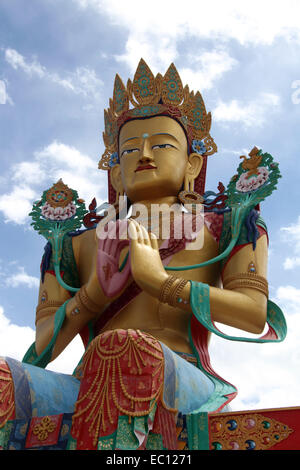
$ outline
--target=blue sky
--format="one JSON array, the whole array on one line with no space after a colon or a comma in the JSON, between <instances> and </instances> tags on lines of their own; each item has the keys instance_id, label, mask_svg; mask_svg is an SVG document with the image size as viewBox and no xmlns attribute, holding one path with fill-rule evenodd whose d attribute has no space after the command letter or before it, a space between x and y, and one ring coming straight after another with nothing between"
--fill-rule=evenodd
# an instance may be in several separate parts
<instances>
[{"instance_id":1,"label":"blue sky","mask_svg":"<svg viewBox=\"0 0 300 470\"><path fill-rule=\"evenodd\" d=\"M148 2L133 0L0 0L0 221L1 237L0 262L0 353L21 359L34 337L34 319L38 289L39 267L45 240L31 229L28 215L32 204L46 188L62 177L65 183L77 190L87 203L95 196L99 202L106 200L106 175L97 170L97 163L102 153L103 110L112 94L114 76L118 72L125 82L133 75L139 60L142 56L155 73L164 73L173 61L184 82L202 93L207 109L212 112L212 134L218 146L218 153L209 159L207 189L215 190L220 180L226 185L240 163L239 156L248 152L255 145L272 154L280 164L282 176L277 190L262 206L262 214L269 228L270 242L269 278L271 298L280 304L286 315L289 331L287 340L279 345L243 345L214 338L211 347L212 361L217 371L239 388L240 393L233 406L236 410L286 406L299 406L300 384L297 374L300 358L298 347L300 336L300 212L297 202L299 191L300 53L300 4L296 1L212 1L188 0L184 3L169 0ZM75 355L81 355L80 343L76 340L62 358L55 361L49 369L72 372Z\"/></svg>"}]
</instances>

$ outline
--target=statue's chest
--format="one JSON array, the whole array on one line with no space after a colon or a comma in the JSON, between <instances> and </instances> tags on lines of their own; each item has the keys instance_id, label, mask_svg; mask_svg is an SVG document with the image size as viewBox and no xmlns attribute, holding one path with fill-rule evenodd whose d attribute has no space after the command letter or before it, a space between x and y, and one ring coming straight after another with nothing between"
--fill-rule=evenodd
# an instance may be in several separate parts
<instances>
[{"instance_id":1,"label":"statue's chest","mask_svg":"<svg viewBox=\"0 0 300 470\"><path fill-rule=\"evenodd\" d=\"M206 227L204 227L203 232L194 242L187 244L185 248L173 254L167 261L166 267L184 267L199 264L207 261L217 256L219 249L218 244ZM171 271L168 272L178 275L177 276L192 280L204 282L211 284L216 285L220 276L220 268L219 263L215 263L198 269Z\"/></svg>"}]
</instances>

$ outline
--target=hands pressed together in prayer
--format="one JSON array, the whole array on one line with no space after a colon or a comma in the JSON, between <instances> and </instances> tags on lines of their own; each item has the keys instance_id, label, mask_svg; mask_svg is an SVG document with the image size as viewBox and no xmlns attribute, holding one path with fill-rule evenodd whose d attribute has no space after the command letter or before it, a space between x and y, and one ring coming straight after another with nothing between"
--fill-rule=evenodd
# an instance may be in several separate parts
<instances>
[{"instance_id":1,"label":"hands pressed together in prayer","mask_svg":"<svg viewBox=\"0 0 300 470\"><path fill-rule=\"evenodd\" d=\"M156 236L152 233L147 231L145 227L132 219L119 221L114 223L110 223L106 235L98 238L97 265L97 276L104 293L108 297L113 297L119 293L126 285L131 274L134 280L140 288L151 294L156 296L162 283L167 279L168 275L165 270L160 257L158 242ZM120 257L122 252L128 246L129 248L128 258L124 267L120 267Z\"/></svg>"}]
</instances>

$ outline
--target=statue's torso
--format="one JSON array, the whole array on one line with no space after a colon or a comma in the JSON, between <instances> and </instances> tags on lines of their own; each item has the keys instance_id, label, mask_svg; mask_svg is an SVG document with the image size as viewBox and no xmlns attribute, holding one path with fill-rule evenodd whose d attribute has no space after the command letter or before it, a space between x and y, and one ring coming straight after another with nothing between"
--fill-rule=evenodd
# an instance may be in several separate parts
<instances>
[{"instance_id":1,"label":"statue's torso","mask_svg":"<svg viewBox=\"0 0 300 470\"><path fill-rule=\"evenodd\" d=\"M188 321L191 314L181 309L173 307L163 303L145 292L141 292L106 323L100 332L116 329L139 329L152 335L157 339L165 344L173 350L189 353L192 353L188 337ZM167 266L185 266L203 262L218 255L218 244L214 239L206 227L204 227L204 238L203 247L195 250L187 249L182 250L174 254ZM90 266L92 266L92 260L95 255L95 236L94 231L89 231L73 239L73 243L74 253L78 268L81 285L87 283L90 273ZM218 286L220 281L220 268L219 264L213 264L200 269L183 271L178 272L178 275L187 279L206 283L212 286ZM171 273L176 275L176 271Z\"/></svg>"}]
</instances>

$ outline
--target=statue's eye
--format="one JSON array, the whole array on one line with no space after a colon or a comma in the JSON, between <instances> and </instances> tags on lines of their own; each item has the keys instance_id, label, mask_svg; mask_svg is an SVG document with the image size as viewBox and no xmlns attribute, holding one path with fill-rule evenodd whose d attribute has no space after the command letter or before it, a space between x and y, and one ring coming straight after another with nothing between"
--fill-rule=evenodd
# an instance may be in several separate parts
<instances>
[{"instance_id":1,"label":"statue's eye","mask_svg":"<svg viewBox=\"0 0 300 470\"><path fill-rule=\"evenodd\" d=\"M169 144L156 144L158 145L154 145L152 148L153 150L156 149L161 148L159 149L172 148L176 148L173 145Z\"/></svg>"},{"instance_id":2,"label":"statue's eye","mask_svg":"<svg viewBox=\"0 0 300 470\"><path fill-rule=\"evenodd\" d=\"M121 156L127 155L133 153L137 151L139 151L139 149L138 148L134 148L132 149L128 149L124 150L121 154Z\"/></svg>"}]
</instances>

